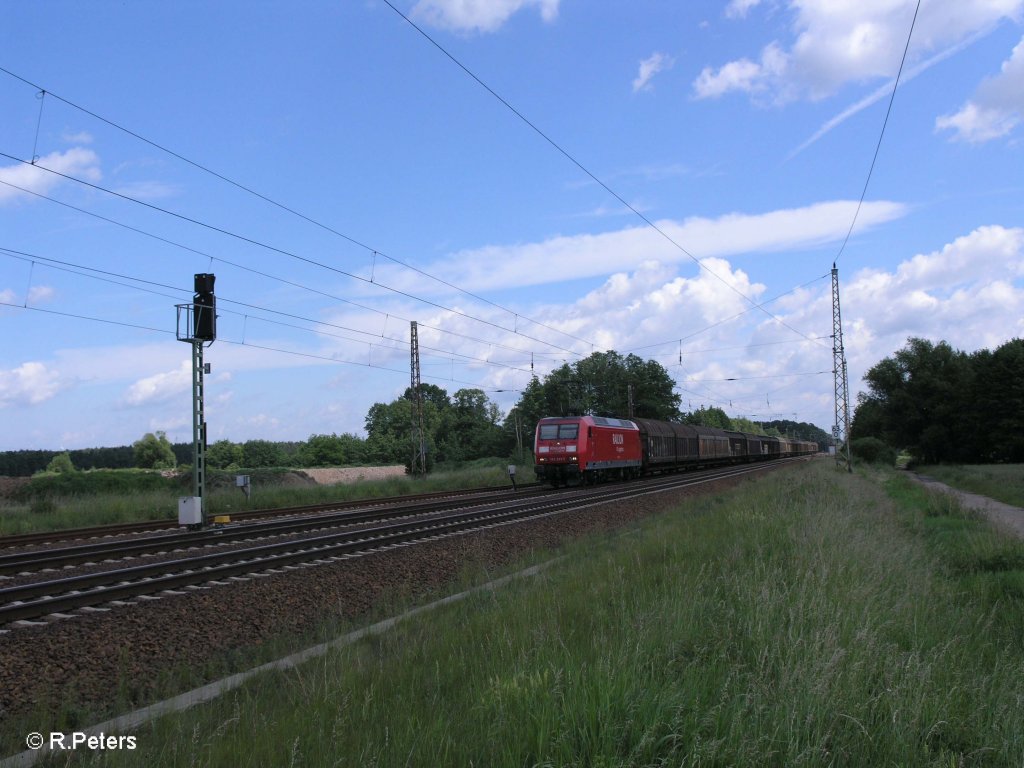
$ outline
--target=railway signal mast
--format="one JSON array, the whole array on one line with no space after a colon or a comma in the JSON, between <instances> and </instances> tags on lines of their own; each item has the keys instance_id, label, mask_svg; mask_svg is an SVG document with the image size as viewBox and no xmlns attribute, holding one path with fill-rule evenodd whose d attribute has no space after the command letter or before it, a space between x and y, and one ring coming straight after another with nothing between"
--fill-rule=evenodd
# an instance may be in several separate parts
<instances>
[{"instance_id":1,"label":"railway signal mast","mask_svg":"<svg viewBox=\"0 0 1024 768\"><path fill-rule=\"evenodd\" d=\"M832 271L833 337L833 361L835 404L835 418L833 426L837 468L841 459L841 454L844 453L848 472L852 472L852 461L849 437L849 394L846 363L843 344L840 305L838 270L834 262Z\"/></svg>"},{"instance_id":2,"label":"railway signal mast","mask_svg":"<svg viewBox=\"0 0 1024 768\"><path fill-rule=\"evenodd\" d=\"M192 344L193 467L193 496L179 498L179 524L194 528L204 526L206 522L206 512L205 503L206 425L204 417L204 375L210 372L210 366L203 361L203 347L212 344L216 337L216 310L214 290L215 275L206 273L194 274L194 295L192 303L177 305L177 339Z\"/></svg>"}]
</instances>

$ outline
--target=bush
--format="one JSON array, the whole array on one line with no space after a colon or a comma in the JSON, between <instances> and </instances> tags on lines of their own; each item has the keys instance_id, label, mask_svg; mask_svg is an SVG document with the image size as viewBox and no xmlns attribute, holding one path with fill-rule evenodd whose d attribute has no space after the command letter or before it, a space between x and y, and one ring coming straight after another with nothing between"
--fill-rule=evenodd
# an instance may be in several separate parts
<instances>
[{"instance_id":1,"label":"bush","mask_svg":"<svg viewBox=\"0 0 1024 768\"><path fill-rule=\"evenodd\" d=\"M867 463L876 463L894 466L896 459L896 451L878 438L866 437L853 440L850 444L851 450L854 456Z\"/></svg>"},{"instance_id":2,"label":"bush","mask_svg":"<svg viewBox=\"0 0 1024 768\"><path fill-rule=\"evenodd\" d=\"M57 473L72 472L76 471L69 453L66 451L57 455L51 460L46 468L46 472Z\"/></svg>"},{"instance_id":3,"label":"bush","mask_svg":"<svg viewBox=\"0 0 1024 768\"><path fill-rule=\"evenodd\" d=\"M154 433L148 433L133 444L133 454L136 467L147 469L170 469L176 466L176 458L165 433L161 431Z\"/></svg>"},{"instance_id":4,"label":"bush","mask_svg":"<svg viewBox=\"0 0 1024 768\"><path fill-rule=\"evenodd\" d=\"M179 482L173 478L166 478L155 472L124 470L97 470L89 472L78 472L36 476L27 484L14 491L14 498L24 502L50 497L87 496L103 493L114 493L131 494L162 490L179 491Z\"/></svg>"}]
</instances>

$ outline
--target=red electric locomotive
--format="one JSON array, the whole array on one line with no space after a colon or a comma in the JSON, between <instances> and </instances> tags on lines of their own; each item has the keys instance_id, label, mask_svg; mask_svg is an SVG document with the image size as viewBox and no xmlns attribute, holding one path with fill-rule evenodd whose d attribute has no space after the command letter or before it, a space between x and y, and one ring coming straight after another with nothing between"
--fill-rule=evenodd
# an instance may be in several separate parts
<instances>
[{"instance_id":1,"label":"red electric locomotive","mask_svg":"<svg viewBox=\"0 0 1024 768\"><path fill-rule=\"evenodd\" d=\"M641 475L642 453L639 428L633 422L609 417L582 416L543 418L538 422L534 448L535 472L539 480L557 487L561 485L575 485L582 482L589 484L609 478L629 479Z\"/></svg>"}]
</instances>

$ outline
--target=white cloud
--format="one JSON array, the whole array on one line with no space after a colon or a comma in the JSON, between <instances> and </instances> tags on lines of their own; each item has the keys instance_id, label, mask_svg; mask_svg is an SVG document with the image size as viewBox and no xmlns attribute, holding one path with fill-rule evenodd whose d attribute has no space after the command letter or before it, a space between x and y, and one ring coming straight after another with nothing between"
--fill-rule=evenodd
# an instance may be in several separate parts
<instances>
[{"instance_id":1,"label":"white cloud","mask_svg":"<svg viewBox=\"0 0 1024 768\"><path fill-rule=\"evenodd\" d=\"M13 200L25 197L24 193L6 184L10 184L44 195L63 181L61 177L41 169L46 168L70 176L81 177L93 183L101 179L98 156L92 150L81 148L73 148L63 152L54 152L37 160L36 165L21 163L0 168L0 181L8 183L0 185L0 204Z\"/></svg>"},{"instance_id":2,"label":"white cloud","mask_svg":"<svg viewBox=\"0 0 1024 768\"><path fill-rule=\"evenodd\" d=\"M247 417L241 421L248 425L260 429L276 429L281 425L281 421L276 417L263 413L259 413Z\"/></svg>"},{"instance_id":3,"label":"white cloud","mask_svg":"<svg viewBox=\"0 0 1024 768\"><path fill-rule=\"evenodd\" d=\"M895 83L895 77L825 122L819 130L792 152L788 157L791 159L845 121L880 100L891 96ZM919 75L974 43L988 33L987 29L981 30L904 71L900 80L900 88L904 86Z\"/></svg>"},{"instance_id":4,"label":"white cloud","mask_svg":"<svg viewBox=\"0 0 1024 768\"><path fill-rule=\"evenodd\" d=\"M902 262L894 271L866 270L858 273L844 293L846 306L863 315L864 327L879 337L901 337L922 335L973 348L1007 338L1007 332L1019 318L1024 293L1011 287L1013 280L1024 275L1024 229L1010 229L997 226L984 226L934 252L917 255ZM1010 300L991 304L1000 297Z\"/></svg>"},{"instance_id":5,"label":"white cloud","mask_svg":"<svg viewBox=\"0 0 1024 768\"><path fill-rule=\"evenodd\" d=\"M64 142L77 145L93 143L94 139L92 135L85 131L74 133L64 132L61 137Z\"/></svg>"},{"instance_id":6,"label":"white cloud","mask_svg":"<svg viewBox=\"0 0 1024 768\"><path fill-rule=\"evenodd\" d=\"M538 8L544 21L550 23L557 18L560 0L419 0L411 11L411 16L432 26L455 31L470 32L493 32L500 28L513 14L527 7L534 7Z\"/></svg>"},{"instance_id":7,"label":"white cloud","mask_svg":"<svg viewBox=\"0 0 1024 768\"><path fill-rule=\"evenodd\" d=\"M953 138L974 143L979 143L1002 137L1011 132L1024 118L1024 37L1013 50L1009 59L1003 62L1000 73L982 82L973 97L955 114L940 116L936 121L936 130L953 130Z\"/></svg>"},{"instance_id":8,"label":"white cloud","mask_svg":"<svg viewBox=\"0 0 1024 768\"><path fill-rule=\"evenodd\" d=\"M802 97L817 99L830 95L847 83L894 76L899 67L914 11L914 4L898 0L788 0L793 15L792 38L789 42L774 41L764 48L758 61L746 57L715 67L706 67L694 82L694 93L699 98L717 97L732 91L770 95L773 100L783 102ZM968 3L957 0L932 0L917 17L910 52L910 63L992 28L1003 19L1019 19L1024 11L1024 0L978 0Z\"/></svg>"},{"instance_id":9,"label":"white cloud","mask_svg":"<svg viewBox=\"0 0 1024 768\"><path fill-rule=\"evenodd\" d=\"M167 415L151 418L148 423L150 432L162 431L168 433L170 439L174 442L192 442L191 425L191 418L187 415L176 414L178 415ZM174 435L180 435L177 439Z\"/></svg>"},{"instance_id":10,"label":"white cloud","mask_svg":"<svg viewBox=\"0 0 1024 768\"><path fill-rule=\"evenodd\" d=\"M14 369L0 371L0 408L15 405L37 405L52 398L67 386L56 371L39 362L26 362Z\"/></svg>"},{"instance_id":11,"label":"white cloud","mask_svg":"<svg viewBox=\"0 0 1024 768\"><path fill-rule=\"evenodd\" d=\"M610 274L634 269L646 261L656 260L664 264L690 261L690 256L653 229L644 225L595 235L557 236L541 242L506 246L489 246L458 252L429 266L428 272L472 291L514 288ZM669 220L656 221L659 229L697 258L724 256L805 248L840 239L846 234L857 203L853 201L835 201L759 214L732 213L713 219L693 217L680 222ZM907 212L903 204L887 201L866 202L859 213L857 232L903 216ZM432 288L419 277L394 266L377 266L379 281L392 287L416 291L419 296Z\"/></svg>"},{"instance_id":12,"label":"white cloud","mask_svg":"<svg viewBox=\"0 0 1024 768\"><path fill-rule=\"evenodd\" d=\"M726 17L732 19L745 18L751 9L760 4L761 0L731 0L728 5L725 11Z\"/></svg>"},{"instance_id":13,"label":"white cloud","mask_svg":"<svg viewBox=\"0 0 1024 768\"><path fill-rule=\"evenodd\" d=\"M742 59L728 63L716 71L709 67L704 68L694 83L694 89L698 98L713 98L731 91L753 92L765 89L765 79L764 70L767 65L768 49L765 49L761 65L748 59ZM777 48L772 47L772 60L777 61L776 56Z\"/></svg>"},{"instance_id":14,"label":"white cloud","mask_svg":"<svg viewBox=\"0 0 1024 768\"><path fill-rule=\"evenodd\" d=\"M44 286L34 286L29 290L28 299L29 304L38 304L49 300L56 294L53 288L49 286Z\"/></svg>"},{"instance_id":15,"label":"white cloud","mask_svg":"<svg viewBox=\"0 0 1024 768\"><path fill-rule=\"evenodd\" d=\"M662 53L656 52L649 57L640 62L638 75L634 80L632 84L633 93L646 90L652 90L651 80L658 73L666 68L670 68L674 62L672 58Z\"/></svg>"},{"instance_id":16,"label":"white cloud","mask_svg":"<svg viewBox=\"0 0 1024 768\"><path fill-rule=\"evenodd\" d=\"M998 346L1009 339L1024 334L1024 285L1024 229L984 225L933 252L911 256L892 269L867 269L841 278L840 287L851 393L863 389L862 378L867 369L904 346L910 336L947 341L954 347L968 351ZM787 319L800 327L822 317L831 317L831 293L827 285L813 297L804 297Z\"/></svg>"},{"instance_id":17,"label":"white cloud","mask_svg":"<svg viewBox=\"0 0 1024 768\"><path fill-rule=\"evenodd\" d=\"M539 307L531 316L547 325L595 343L597 350L611 349L657 360L676 377L686 403L721 405L731 414L797 415L828 429L832 419L831 341L809 341L751 306L739 293L762 302L766 288L721 257L702 260L710 270L680 276L678 267L651 259L637 265L636 270L615 272L599 287L572 303ZM945 340L960 349L993 348L1013 337L1024 335L1024 229L984 225L932 252L910 256L891 269L872 269L841 275L845 343L852 392L857 393L865 370L903 346L910 335ZM831 333L831 284L826 278L766 307L786 324L812 337ZM485 374L493 387L523 386L523 373L489 368ZM555 351L536 360L538 375L577 357ZM586 354L593 350L549 332L541 335ZM439 319L437 324L449 327L455 321ZM509 333L507 343L515 345L518 340Z\"/></svg>"},{"instance_id":18,"label":"white cloud","mask_svg":"<svg viewBox=\"0 0 1024 768\"><path fill-rule=\"evenodd\" d=\"M55 295L54 289L49 286L39 285L30 287L28 295L28 304L33 305L46 302ZM22 306L24 299L19 299L14 290L10 289L0 290L0 302Z\"/></svg>"},{"instance_id":19,"label":"white cloud","mask_svg":"<svg viewBox=\"0 0 1024 768\"><path fill-rule=\"evenodd\" d=\"M187 391L191 386L191 360L183 360L177 369L167 372L163 372L139 380L130 386L124 396L124 402L132 406L144 405L156 402L162 402L174 398Z\"/></svg>"}]
</instances>

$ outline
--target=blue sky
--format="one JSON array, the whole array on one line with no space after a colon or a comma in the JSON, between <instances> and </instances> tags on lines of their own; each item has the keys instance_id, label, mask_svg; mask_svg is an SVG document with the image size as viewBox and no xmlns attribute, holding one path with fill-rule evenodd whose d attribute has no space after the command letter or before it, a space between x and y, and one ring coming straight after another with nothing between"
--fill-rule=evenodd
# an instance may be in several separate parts
<instances>
[{"instance_id":1,"label":"blue sky","mask_svg":"<svg viewBox=\"0 0 1024 768\"><path fill-rule=\"evenodd\" d=\"M828 430L833 422L830 269L838 257L852 398L866 369L917 335L972 351L1024 335L1024 0L923 0L878 160L851 238L841 252L875 151L916 4L902 0L734 0L728 3L586 2L560 0L392 0L436 45L382 1L281 3L114 3L10 3L0 35L0 322L0 449L71 448L131 443L147 431L165 430L175 442L191 439L189 346L175 340L175 305L189 300L194 272L216 273L220 338L206 351L209 439L304 439L314 433L361 432L368 407L398 397L409 382L409 323L418 321L423 379L450 391L476 386L507 410L531 376L605 348L659 360L676 379L685 408L716 405L733 415L810 421ZM516 110L515 114L436 46L441 47Z\"/></svg>"}]
</instances>

